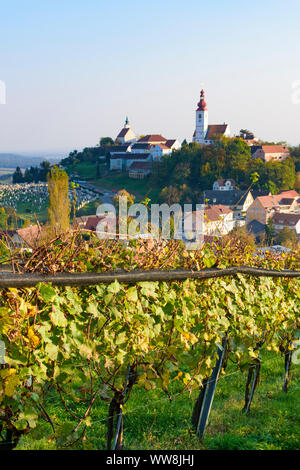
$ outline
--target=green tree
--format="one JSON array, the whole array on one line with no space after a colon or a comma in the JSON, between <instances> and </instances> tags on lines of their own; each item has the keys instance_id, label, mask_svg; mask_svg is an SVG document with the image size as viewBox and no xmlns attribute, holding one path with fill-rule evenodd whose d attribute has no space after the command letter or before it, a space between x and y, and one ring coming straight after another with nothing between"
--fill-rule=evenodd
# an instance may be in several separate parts
<instances>
[{"instance_id":1,"label":"green tree","mask_svg":"<svg viewBox=\"0 0 300 470\"><path fill-rule=\"evenodd\" d=\"M274 223L272 219L269 219L269 220L265 227L266 242L268 246L271 246L273 243L275 236L275 228Z\"/></svg>"},{"instance_id":2,"label":"green tree","mask_svg":"<svg viewBox=\"0 0 300 470\"><path fill-rule=\"evenodd\" d=\"M7 223L8 215L5 210L5 208L1 207L0 210L0 229L3 230L7 229Z\"/></svg>"},{"instance_id":3,"label":"green tree","mask_svg":"<svg viewBox=\"0 0 300 470\"><path fill-rule=\"evenodd\" d=\"M22 172L19 166L17 166L15 172L13 174L13 184L21 183L25 181L24 180Z\"/></svg>"},{"instance_id":4,"label":"green tree","mask_svg":"<svg viewBox=\"0 0 300 470\"><path fill-rule=\"evenodd\" d=\"M109 146L114 145L114 140L110 137L101 137L100 142L99 141L101 147L102 146Z\"/></svg>"},{"instance_id":5,"label":"green tree","mask_svg":"<svg viewBox=\"0 0 300 470\"><path fill-rule=\"evenodd\" d=\"M69 179L67 174L64 170L60 170L56 165L51 170L47 177L48 185L49 199L48 218L51 231L58 235L67 231L70 225L70 214L69 183Z\"/></svg>"},{"instance_id":6,"label":"green tree","mask_svg":"<svg viewBox=\"0 0 300 470\"><path fill-rule=\"evenodd\" d=\"M298 243L299 243L295 230L288 227L285 227L281 230L280 230L276 238L276 242L281 245L285 246L292 249L297 249Z\"/></svg>"}]
</instances>

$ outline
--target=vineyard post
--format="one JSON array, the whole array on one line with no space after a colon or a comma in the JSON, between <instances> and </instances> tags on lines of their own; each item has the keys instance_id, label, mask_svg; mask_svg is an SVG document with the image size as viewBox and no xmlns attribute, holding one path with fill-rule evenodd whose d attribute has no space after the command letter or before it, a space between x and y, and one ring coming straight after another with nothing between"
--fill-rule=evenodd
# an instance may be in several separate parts
<instances>
[{"instance_id":1,"label":"vineyard post","mask_svg":"<svg viewBox=\"0 0 300 470\"><path fill-rule=\"evenodd\" d=\"M228 338L226 334L222 341L222 346L219 346L217 352L218 358L215 366L209 379L206 384L205 389L204 395L202 403L197 427L196 434L203 438L206 427L209 417L215 393L217 382L223 365L227 344Z\"/></svg>"},{"instance_id":2,"label":"vineyard post","mask_svg":"<svg viewBox=\"0 0 300 470\"><path fill-rule=\"evenodd\" d=\"M253 399L254 393L259 381L260 371L261 364L259 359L258 359L255 364L250 365L248 373L248 377L247 381L245 397L245 405L243 409L243 411L247 413L250 411L250 407ZM249 394L249 387L251 383L251 389Z\"/></svg>"},{"instance_id":3,"label":"vineyard post","mask_svg":"<svg viewBox=\"0 0 300 470\"><path fill-rule=\"evenodd\" d=\"M121 403L117 421L116 431L114 440L112 450L119 450L117 446L122 446L122 438L120 438L120 433L122 426L123 422L123 418L122 407L123 403ZM127 389L128 379L129 381L130 368L131 370L130 363L127 368L126 376L123 393L123 397L125 397Z\"/></svg>"},{"instance_id":4,"label":"vineyard post","mask_svg":"<svg viewBox=\"0 0 300 470\"><path fill-rule=\"evenodd\" d=\"M292 355L293 351L291 350L286 353L285 356L285 376L283 388L283 391L286 392L288 391L288 386L290 379L290 371L292 359Z\"/></svg>"}]
</instances>

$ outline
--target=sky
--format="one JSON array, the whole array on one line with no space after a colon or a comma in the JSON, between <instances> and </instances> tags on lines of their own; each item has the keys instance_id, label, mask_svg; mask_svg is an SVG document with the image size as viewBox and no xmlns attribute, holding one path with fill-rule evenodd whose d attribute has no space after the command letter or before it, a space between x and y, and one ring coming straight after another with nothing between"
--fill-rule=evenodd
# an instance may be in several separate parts
<instances>
[{"instance_id":1,"label":"sky","mask_svg":"<svg viewBox=\"0 0 300 470\"><path fill-rule=\"evenodd\" d=\"M0 103L3 96L3 82L6 87L6 104L0 104L0 152L66 152L97 144L102 136L116 137L123 125L127 114L135 134L160 133L167 138L190 141L195 127L195 111L201 87L205 88L210 124L228 123L234 135L242 128L250 129L260 138L270 141L286 141L293 146L300 143L299 125L300 121L300 0L209 0L122 0L0 0Z\"/></svg>"}]
</instances>

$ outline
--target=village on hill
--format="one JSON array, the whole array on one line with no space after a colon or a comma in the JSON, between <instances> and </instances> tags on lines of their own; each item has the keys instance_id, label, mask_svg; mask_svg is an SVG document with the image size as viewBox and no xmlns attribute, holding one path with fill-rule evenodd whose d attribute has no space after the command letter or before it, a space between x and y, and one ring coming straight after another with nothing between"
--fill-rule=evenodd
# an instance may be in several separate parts
<instances>
[{"instance_id":1,"label":"village on hill","mask_svg":"<svg viewBox=\"0 0 300 470\"><path fill-rule=\"evenodd\" d=\"M107 137L101 139L97 147L87 148L80 152L75 151L61 161L61 168L65 168L76 187L76 209L80 226L84 230L95 231L97 225L96 206L102 202L112 202L117 191L124 190L130 193L132 186L131 181L136 180L136 185L149 185L158 187L158 202L176 203L195 202L203 204L205 216L201 235L206 241L227 236L234 231L241 230L252 236L256 243L269 245L278 242L289 245L297 243L300 239L300 194L294 188L293 182L285 182L284 190L279 186L277 190L273 180L263 186L257 187L252 184L247 184L247 178L235 169L230 170L230 161L233 157L234 149L225 150L229 169L224 166L224 175L219 168L213 173L214 158L219 166L224 153L224 146L231 142L240 146L238 151L243 155L248 155L248 166L254 170L268 168L272 172L272 165L280 165L281 170L285 171L284 163L291 161L291 151L285 143L264 143L248 130L241 130L239 136L231 136L230 124L210 124L205 92L201 90L200 99L196 106L195 115L195 129L189 144L185 141L180 143L176 136L165 137L157 132L138 136L132 127L127 116L123 126L114 139ZM23 173L18 167L13 177L14 185L0 185L0 207L22 213L35 214L36 224L32 221L22 228L22 223L13 228L7 226L7 221L13 219L3 215L2 232L12 240L15 245L31 247L37 243L36 237L38 224L42 225L46 216L48 195L45 175L48 169L47 162L42 164L40 169L31 168ZM112 180L116 174L120 177L124 186L106 190L104 182ZM198 163L201 180L201 191L193 173L194 163L187 163L191 158ZM89 166L90 176L81 176L79 164ZM194 182L189 193L186 189L189 180ZM170 173L172 185L166 185ZM74 191L70 190L70 201L74 196ZM201 151L205 162L201 163ZM204 172L205 168L211 169L209 173ZM97 180L101 172L102 178ZM192 157L187 152L193 152ZM79 211L85 207L86 211Z\"/></svg>"}]
</instances>

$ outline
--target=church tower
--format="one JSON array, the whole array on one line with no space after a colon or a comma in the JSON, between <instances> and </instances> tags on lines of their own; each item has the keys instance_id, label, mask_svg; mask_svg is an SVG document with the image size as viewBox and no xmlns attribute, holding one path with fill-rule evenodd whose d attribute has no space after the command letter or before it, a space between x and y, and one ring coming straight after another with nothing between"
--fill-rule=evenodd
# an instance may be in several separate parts
<instances>
[{"instance_id":1,"label":"church tower","mask_svg":"<svg viewBox=\"0 0 300 470\"><path fill-rule=\"evenodd\" d=\"M205 96L203 88L200 95L200 100L198 104L198 107L196 111L196 128L194 136L193 141L197 143L204 144L208 128L208 114L207 105L205 101Z\"/></svg>"}]
</instances>

